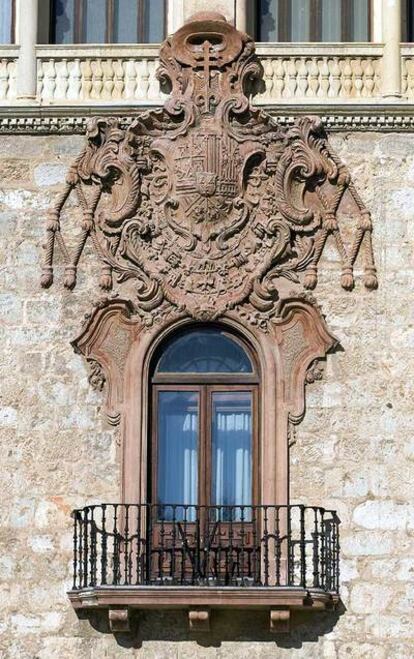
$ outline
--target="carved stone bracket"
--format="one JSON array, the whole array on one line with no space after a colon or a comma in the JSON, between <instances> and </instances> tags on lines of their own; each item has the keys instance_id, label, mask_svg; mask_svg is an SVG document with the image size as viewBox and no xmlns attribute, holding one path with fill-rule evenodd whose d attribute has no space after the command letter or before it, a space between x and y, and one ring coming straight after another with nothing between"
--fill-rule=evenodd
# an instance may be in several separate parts
<instances>
[{"instance_id":1,"label":"carved stone bracket","mask_svg":"<svg viewBox=\"0 0 414 659\"><path fill-rule=\"evenodd\" d=\"M207 609L190 609L188 613L189 627L190 631L199 632L210 632L210 610L206 608Z\"/></svg>"},{"instance_id":2,"label":"carved stone bracket","mask_svg":"<svg viewBox=\"0 0 414 659\"><path fill-rule=\"evenodd\" d=\"M272 609L270 612L270 631L276 633L289 633L290 629L290 617L291 617L289 609Z\"/></svg>"},{"instance_id":3,"label":"carved stone bracket","mask_svg":"<svg viewBox=\"0 0 414 659\"><path fill-rule=\"evenodd\" d=\"M125 633L130 632L130 615L129 610L126 606L125 608L109 608L108 615L109 625L111 632L116 633Z\"/></svg>"},{"instance_id":4,"label":"carved stone bracket","mask_svg":"<svg viewBox=\"0 0 414 659\"><path fill-rule=\"evenodd\" d=\"M105 408L108 420L112 425L117 425L120 419L124 396L124 374L126 361L131 344L140 328L132 319L132 306L128 301L115 299L105 299L96 304L92 314L87 315L82 334L72 342L75 351L84 355L90 366L89 380L94 389L102 390L107 382L106 404Z\"/></svg>"}]
</instances>

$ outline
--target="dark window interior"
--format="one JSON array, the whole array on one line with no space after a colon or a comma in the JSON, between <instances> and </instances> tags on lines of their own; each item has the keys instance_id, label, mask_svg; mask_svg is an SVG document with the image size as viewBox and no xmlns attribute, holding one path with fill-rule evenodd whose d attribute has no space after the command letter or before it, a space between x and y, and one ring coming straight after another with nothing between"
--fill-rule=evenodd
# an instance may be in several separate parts
<instances>
[{"instance_id":1,"label":"dark window interior","mask_svg":"<svg viewBox=\"0 0 414 659\"><path fill-rule=\"evenodd\" d=\"M402 42L409 43L414 42L414 0L402 0L401 6L402 30L402 34L401 38Z\"/></svg>"}]
</instances>

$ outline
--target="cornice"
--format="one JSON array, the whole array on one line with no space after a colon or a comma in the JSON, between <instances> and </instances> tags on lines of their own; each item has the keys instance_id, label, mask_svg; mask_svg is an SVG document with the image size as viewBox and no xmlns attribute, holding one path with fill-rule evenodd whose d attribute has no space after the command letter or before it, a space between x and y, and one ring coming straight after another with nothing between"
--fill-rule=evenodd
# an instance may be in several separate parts
<instances>
[{"instance_id":1,"label":"cornice","mask_svg":"<svg viewBox=\"0 0 414 659\"><path fill-rule=\"evenodd\" d=\"M265 105L259 107L273 115L283 125L292 125L298 116L309 115L319 116L327 129L331 131L384 132L414 132L414 104L399 103L391 104L361 104L336 106L332 105L301 104L295 105L291 104ZM154 109L155 105L103 105L96 104L88 106L77 105L56 107L20 106L0 106L0 134L84 134L86 130L86 121L93 116L111 116L119 118L121 126L126 129L138 112Z\"/></svg>"}]
</instances>

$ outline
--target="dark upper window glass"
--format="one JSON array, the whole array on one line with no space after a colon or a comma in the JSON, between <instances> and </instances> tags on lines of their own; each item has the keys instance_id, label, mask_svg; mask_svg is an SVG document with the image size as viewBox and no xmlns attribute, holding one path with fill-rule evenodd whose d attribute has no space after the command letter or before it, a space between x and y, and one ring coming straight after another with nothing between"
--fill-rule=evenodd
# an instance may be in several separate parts
<instances>
[{"instance_id":1,"label":"dark upper window glass","mask_svg":"<svg viewBox=\"0 0 414 659\"><path fill-rule=\"evenodd\" d=\"M10 44L14 42L14 4L13 0L0 0L0 44Z\"/></svg>"},{"instance_id":2,"label":"dark upper window glass","mask_svg":"<svg viewBox=\"0 0 414 659\"><path fill-rule=\"evenodd\" d=\"M402 34L401 38L403 42L409 42L409 43L414 41L414 0L402 0L401 6L402 30L401 29Z\"/></svg>"},{"instance_id":3,"label":"dark upper window glass","mask_svg":"<svg viewBox=\"0 0 414 659\"><path fill-rule=\"evenodd\" d=\"M257 23L257 37L258 41L283 42L342 42L369 41L370 25L370 0L258 0Z\"/></svg>"},{"instance_id":4,"label":"dark upper window glass","mask_svg":"<svg viewBox=\"0 0 414 659\"><path fill-rule=\"evenodd\" d=\"M161 373L252 373L253 369L251 361L243 347L235 340L219 329L207 328L189 330L173 338L164 349L158 363L156 371Z\"/></svg>"},{"instance_id":5,"label":"dark upper window glass","mask_svg":"<svg viewBox=\"0 0 414 659\"><path fill-rule=\"evenodd\" d=\"M163 40L165 35L165 0L52 0L52 41L59 44L76 43L124 43L159 42Z\"/></svg>"}]
</instances>

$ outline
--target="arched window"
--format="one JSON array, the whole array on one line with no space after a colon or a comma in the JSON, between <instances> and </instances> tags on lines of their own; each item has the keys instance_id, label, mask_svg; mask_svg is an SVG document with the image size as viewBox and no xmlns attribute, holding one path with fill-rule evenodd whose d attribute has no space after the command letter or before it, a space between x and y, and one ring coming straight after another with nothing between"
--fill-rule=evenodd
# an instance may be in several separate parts
<instances>
[{"instance_id":1,"label":"arched window","mask_svg":"<svg viewBox=\"0 0 414 659\"><path fill-rule=\"evenodd\" d=\"M252 354L244 342L223 328L203 326L187 329L175 335L163 345L157 354L151 380L152 394L152 411L151 490L153 503L159 504L162 519L183 516L183 510L177 513L177 505L186 507L187 521L196 518L198 506L229 507L222 513L234 521L243 513L246 520L248 512L241 513L239 507L257 503L255 493L257 486L257 413L258 375Z\"/></svg>"},{"instance_id":2,"label":"arched window","mask_svg":"<svg viewBox=\"0 0 414 659\"><path fill-rule=\"evenodd\" d=\"M52 0L52 42L57 44L76 43L131 43L160 42L165 38L165 23L166 19L165 0Z\"/></svg>"},{"instance_id":3,"label":"arched window","mask_svg":"<svg viewBox=\"0 0 414 659\"><path fill-rule=\"evenodd\" d=\"M361 41L365 42L370 40L370 0L259 0L257 4L257 37L258 41L283 42L348 42Z\"/></svg>"}]
</instances>

